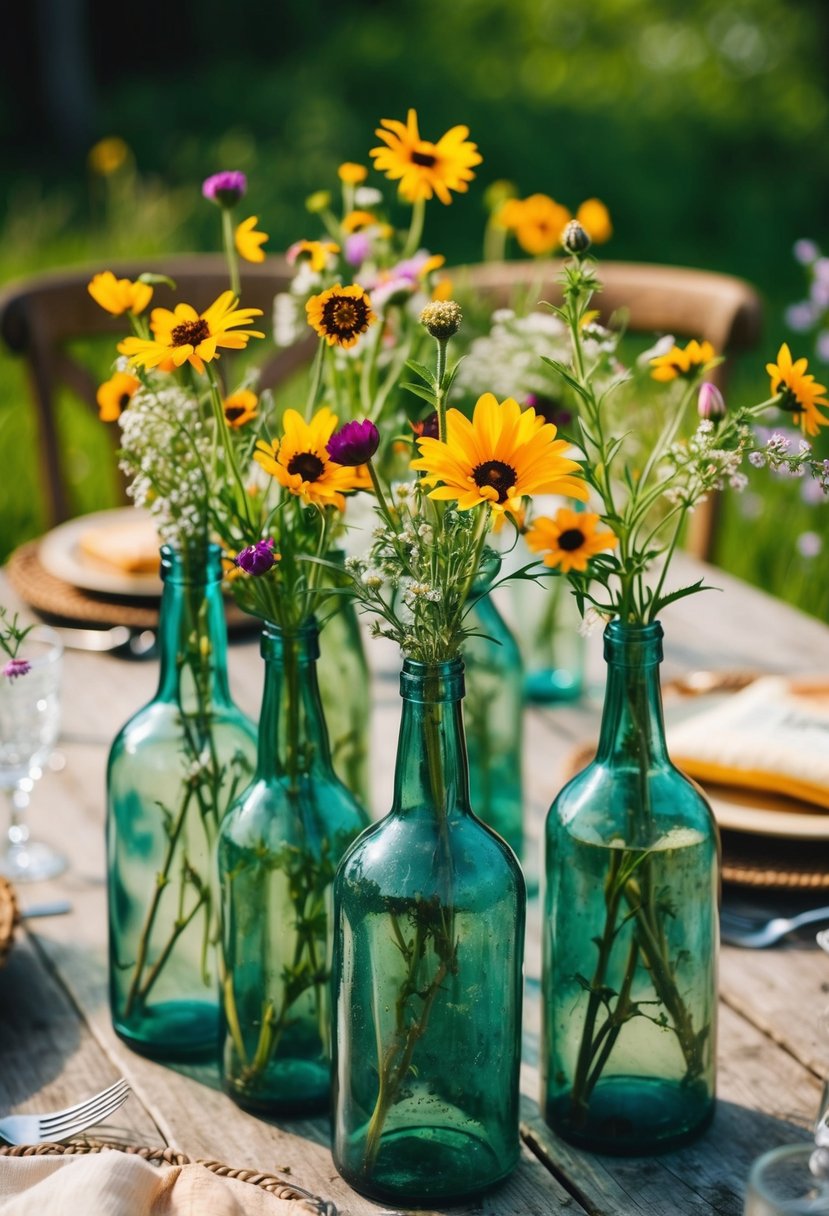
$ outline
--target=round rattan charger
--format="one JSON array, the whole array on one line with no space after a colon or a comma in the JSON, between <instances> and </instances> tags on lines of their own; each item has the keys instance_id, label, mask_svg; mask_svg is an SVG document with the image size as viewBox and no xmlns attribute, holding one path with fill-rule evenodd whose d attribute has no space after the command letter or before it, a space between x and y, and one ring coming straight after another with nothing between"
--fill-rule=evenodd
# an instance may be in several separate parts
<instances>
[{"instance_id":1,"label":"round rattan charger","mask_svg":"<svg viewBox=\"0 0 829 1216\"><path fill-rule=\"evenodd\" d=\"M136 630L156 629L158 625L160 601L156 598L101 595L77 587L54 576L41 563L38 552L39 542L35 539L20 546L8 558L6 571L10 584L25 603L50 623L96 628L123 625ZM241 611L233 601L226 601L226 614L229 633L242 633L260 628L255 618Z\"/></svg>"},{"instance_id":2,"label":"round rattan charger","mask_svg":"<svg viewBox=\"0 0 829 1216\"><path fill-rule=\"evenodd\" d=\"M338 1216L338 1210L334 1204L294 1184L264 1172L229 1166L211 1159L192 1158L174 1148L137 1146L81 1138L61 1143L43 1143L32 1145L0 1146L0 1156L76 1155L117 1151L139 1156L150 1164L161 1166L179 1166L198 1164L220 1176L247 1183L273 1195L278 1199L298 1201L309 1216Z\"/></svg>"},{"instance_id":3,"label":"round rattan charger","mask_svg":"<svg viewBox=\"0 0 829 1216\"><path fill-rule=\"evenodd\" d=\"M7 879L0 877L0 967L4 963L12 945L16 926L19 921L19 910L16 899L14 889Z\"/></svg>"},{"instance_id":4,"label":"round rattan charger","mask_svg":"<svg viewBox=\"0 0 829 1216\"><path fill-rule=\"evenodd\" d=\"M759 888L776 888L792 890L829 890L829 847L824 841L763 836L721 829L722 851L722 878L724 882ZM595 757L595 747L591 745L580 745L573 750L566 760L562 774L562 784L584 768Z\"/></svg>"}]
</instances>

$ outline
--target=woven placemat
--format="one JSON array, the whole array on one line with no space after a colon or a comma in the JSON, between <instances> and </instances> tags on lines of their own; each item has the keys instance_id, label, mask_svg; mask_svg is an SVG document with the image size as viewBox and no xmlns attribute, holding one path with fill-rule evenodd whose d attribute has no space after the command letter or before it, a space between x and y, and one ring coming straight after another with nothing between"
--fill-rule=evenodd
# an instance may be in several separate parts
<instances>
[{"instance_id":1,"label":"woven placemat","mask_svg":"<svg viewBox=\"0 0 829 1216\"><path fill-rule=\"evenodd\" d=\"M243 1168L232 1167L212 1159L192 1158L177 1150L166 1146L154 1147L138 1146L82 1138L61 1143L42 1143L31 1145L0 1146L0 1156L74 1155L118 1151L138 1156L152 1165L179 1166L197 1164L222 1177L231 1178L258 1187L280 1199L298 1201L311 1216L338 1216L336 1205L292 1183L271 1174ZM283 1172L291 1172L286 1166Z\"/></svg>"},{"instance_id":2,"label":"woven placemat","mask_svg":"<svg viewBox=\"0 0 829 1216\"><path fill-rule=\"evenodd\" d=\"M790 890L829 890L829 842L818 840L757 835L721 829L723 882L759 888L776 888ZM585 767L595 756L595 747L588 745L581 745L573 750L567 758L562 771L562 783L568 780Z\"/></svg>"},{"instance_id":3,"label":"woven placemat","mask_svg":"<svg viewBox=\"0 0 829 1216\"><path fill-rule=\"evenodd\" d=\"M14 889L8 880L0 875L0 966L2 966L11 948L14 936L15 928L19 919L19 910L16 899Z\"/></svg>"},{"instance_id":4,"label":"woven placemat","mask_svg":"<svg viewBox=\"0 0 829 1216\"><path fill-rule=\"evenodd\" d=\"M123 625L135 630L154 629L158 626L160 599L146 597L135 598L97 594L75 586L56 577L43 566L39 557L39 542L35 539L20 546L7 558L6 571L10 584L24 602L45 620L57 624L96 627ZM245 613L231 600L225 600L228 630L235 634L258 631L261 626L256 619Z\"/></svg>"}]
</instances>

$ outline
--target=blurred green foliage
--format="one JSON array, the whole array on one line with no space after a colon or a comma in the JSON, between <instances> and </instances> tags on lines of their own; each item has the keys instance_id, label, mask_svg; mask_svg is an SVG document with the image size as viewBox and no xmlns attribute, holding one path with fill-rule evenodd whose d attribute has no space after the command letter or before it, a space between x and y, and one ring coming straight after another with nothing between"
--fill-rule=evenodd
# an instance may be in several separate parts
<instances>
[{"instance_id":1,"label":"blurred green foliage","mask_svg":"<svg viewBox=\"0 0 829 1216\"><path fill-rule=\"evenodd\" d=\"M825 241L829 142L822 137L829 118L829 6L818 0L594 0L587 6L563 0L400 0L356 0L344 7L321 0L251 0L230 19L225 0L180 0L175 9L148 2L130 11L126 42L117 8L100 0L53 1L63 14L78 13L84 89L51 73L43 29L28 5L9 13L6 44L16 48L0 81L0 283L48 267L182 249L217 248L217 213L199 195L202 178L222 168L244 169L250 177L248 202L276 251L317 231L303 199L319 187L336 188L336 164L345 159L367 163L377 121L417 108L424 136L436 138L456 122L468 124L485 160L467 196L428 209L427 244L457 262L480 257L486 184L511 179L520 194L545 191L572 208L594 194L608 203L616 230L605 257L708 267L744 276L760 290L767 306L767 332L754 360L743 360L730 391L756 399L768 384L763 368L785 336L783 309L803 293L803 277L790 252L800 236ZM825 531L826 505L801 504L800 487L777 480L763 491L762 509L749 528L734 502L728 507L718 561L829 619L829 551L802 570L773 559L784 547L794 553L796 530ZM21 476L0 488L1 552L40 528L34 438L19 365L0 354L0 443L17 457ZM91 420L66 401L63 433L75 468L78 510L112 502L111 451ZM133 170L108 186L88 172L85 154L94 140L115 133L133 150ZM746 534L771 538L747 555ZM786 511L788 540L781 545L779 519Z\"/></svg>"}]
</instances>

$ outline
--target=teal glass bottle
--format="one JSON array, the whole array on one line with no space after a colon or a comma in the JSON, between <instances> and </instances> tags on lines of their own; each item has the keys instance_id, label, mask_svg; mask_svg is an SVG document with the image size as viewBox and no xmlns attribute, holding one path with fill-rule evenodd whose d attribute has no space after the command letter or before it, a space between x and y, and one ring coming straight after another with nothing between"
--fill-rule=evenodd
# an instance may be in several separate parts
<instances>
[{"instance_id":1,"label":"teal glass bottle","mask_svg":"<svg viewBox=\"0 0 829 1216\"><path fill-rule=\"evenodd\" d=\"M402 707L392 811L360 836L341 862L334 884L335 931L333 976L335 1044L334 1063L333 1152L336 1168L357 1191L383 1202L410 1208L460 1202L488 1190L511 1172L519 1157L518 1115L523 949L526 894L522 871L510 847L471 812L462 714L463 672L461 660L430 666L405 659L401 676Z\"/></svg>"},{"instance_id":2,"label":"teal glass bottle","mask_svg":"<svg viewBox=\"0 0 829 1216\"><path fill-rule=\"evenodd\" d=\"M222 1031L221 1064L224 1087L239 1105L260 1113L299 1113L327 1108L330 1098L331 1066L330 1018L331 886L335 869L345 849L368 824L368 815L333 771L317 678L318 628L313 621L290 632L267 622L260 640L265 669L257 764L254 779L225 817L219 837L218 863L222 900Z\"/></svg>"},{"instance_id":3,"label":"teal glass bottle","mask_svg":"<svg viewBox=\"0 0 829 1216\"><path fill-rule=\"evenodd\" d=\"M256 751L256 727L232 702L228 683L226 622L221 588L222 572L220 547L213 545L180 551L169 546L161 548L163 588L159 628L160 679L156 696L125 723L112 742L107 767L107 825L110 1006L114 1029L134 1050L163 1061L215 1057L219 1028L215 949L218 939L218 894L215 879L215 847L219 826L229 804L251 779Z\"/></svg>"},{"instance_id":4,"label":"teal glass bottle","mask_svg":"<svg viewBox=\"0 0 829 1216\"><path fill-rule=\"evenodd\" d=\"M554 1131L572 1144L603 1153L640 1155L674 1147L695 1138L712 1119L715 1101L719 870L719 836L710 807L698 788L671 764L666 748L659 679L662 644L661 624L627 625L612 621L604 632L607 683L597 757L561 790L547 815L543 953L542 1110Z\"/></svg>"},{"instance_id":5,"label":"teal glass bottle","mask_svg":"<svg viewBox=\"0 0 829 1216\"><path fill-rule=\"evenodd\" d=\"M463 712L469 767L471 804L479 817L507 841L519 859L523 858L523 755L524 670L519 646L488 589L495 575L493 571L488 580L473 588L474 603L467 620L475 632L464 640L465 692Z\"/></svg>"},{"instance_id":6,"label":"teal glass bottle","mask_svg":"<svg viewBox=\"0 0 829 1216\"><path fill-rule=\"evenodd\" d=\"M361 805L368 810L371 805L369 769L372 710L370 674L357 612L352 597L333 597L329 615L320 634L320 656L317 666L320 691L334 770ZM330 554L330 560L342 564L345 555L341 549Z\"/></svg>"}]
</instances>

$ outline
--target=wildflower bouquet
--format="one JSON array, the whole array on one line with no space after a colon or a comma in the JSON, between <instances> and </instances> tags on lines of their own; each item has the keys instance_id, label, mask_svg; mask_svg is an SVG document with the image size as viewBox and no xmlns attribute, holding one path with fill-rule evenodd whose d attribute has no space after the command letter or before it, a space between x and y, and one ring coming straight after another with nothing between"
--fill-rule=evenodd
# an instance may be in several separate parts
<instances>
[{"instance_id":1,"label":"wildflower bouquet","mask_svg":"<svg viewBox=\"0 0 829 1216\"><path fill-rule=\"evenodd\" d=\"M570 257L561 274L563 305L553 311L570 331L570 356L549 360L568 387L573 419L568 431L591 496L583 512L563 508L529 522L525 539L547 568L567 579L587 622L604 621L608 682L597 758L561 790L548 814L544 978L545 1002L545 1108L549 1123L567 1138L592 1149L637 1153L681 1142L705 1127L713 1111L716 1011L717 833L709 807L698 790L671 765L666 752L658 685L662 611L673 602L704 589L703 579L678 588L670 583L671 566L689 513L713 491L743 489L748 480L744 467L785 462L827 488L826 470L804 438L799 451L787 452L776 434L763 444L755 431L760 419L787 413L811 437L827 423L825 390L783 344L775 362L769 364L770 396L764 401L729 411L719 390L706 376L720 359L708 342L666 343L639 370L618 371L608 379L600 356L587 348L583 323L599 285L586 233L574 223L564 235ZM644 374L661 393L642 406Z\"/></svg>"},{"instance_id":2,"label":"wildflower bouquet","mask_svg":"<svg viewBox=\"0 0 829 1216\"><path fill-rule=\"evenodd\" d=\"M27 674L31 666L24 656L20 656L20 647L28 634L34 626L20 626L17 612L10 616L8 609L0 604L0 648L7 658L0 672L8 681L13 681Z\"/></svg>"}]
</instances>

